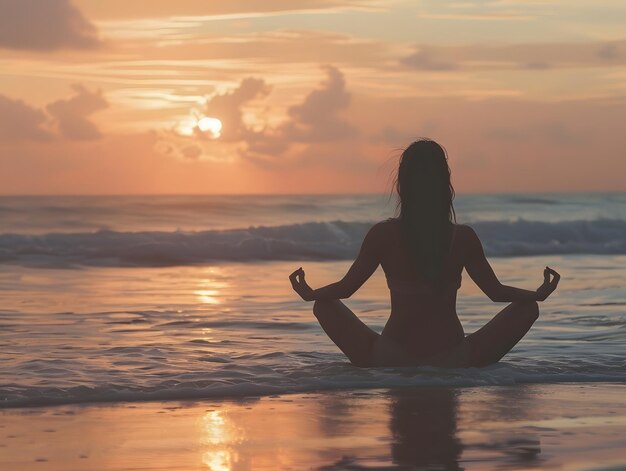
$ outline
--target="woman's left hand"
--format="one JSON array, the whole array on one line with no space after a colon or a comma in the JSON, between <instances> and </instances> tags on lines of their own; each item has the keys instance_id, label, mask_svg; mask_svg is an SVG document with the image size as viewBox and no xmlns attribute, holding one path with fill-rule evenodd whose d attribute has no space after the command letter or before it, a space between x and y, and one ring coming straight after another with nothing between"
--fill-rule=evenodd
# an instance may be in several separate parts
<instances>
[{"instance_id":1,"label":"woman's left hand","mask_svg":"<svg viewBox=\"0 0 626 471\"><path fill-rule=\"evenodd\" d=\"M290 281L294 290L303 300L308 301L313 301L313 289L306 283L304 270L300 267L289 276Z\"/></svg>"}]
</instances>

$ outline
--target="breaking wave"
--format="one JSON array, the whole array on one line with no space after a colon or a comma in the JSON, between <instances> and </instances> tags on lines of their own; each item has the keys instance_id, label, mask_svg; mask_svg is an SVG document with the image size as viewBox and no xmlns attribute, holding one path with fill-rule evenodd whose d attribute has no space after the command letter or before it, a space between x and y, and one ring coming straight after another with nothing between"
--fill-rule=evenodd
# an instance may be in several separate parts
<instances>
[{"instance_id":1,"label":"breaking wave","mask_svg":"<svg viewBox=\"0 0 626 471\"><path fill-rule=\"evenodd\" d=\"M205 378L188 381L172 379L149 386L131 386L127 384L83 385L66 388L37 386L0 385L0 409L9 408L83 403L212 399L353 389L367 390L412 387L430 387L437 386L456 387L493 386L523 384L546 384L599 382L624 384L624 365L600 366L596 363L566 367L550 365L535 368L502 363L483 368L453 369L442 369L431 367L375 368L365 369L354 367L345 362L309 364L303 373L302 365L292 369L287 366L275 369L268 365L260 365L244 367L238 366L218 372L199 374Z\"/></svg>"},{"instance_id":2,"label":"breaking wave","mask_svg":"<svg viewBox=\"0 0 626 471\"><path fill-rule=\"evenodd\" d=\"M298 224L252 227L244 229L218 230L191 232L122 232L103 230L87 233L51 233L42 235L0 234L0 262L24 265L63 267L79 265L98 266L163 266L195 264L216 261L295 260L340 260L354 258L365 235L372 223L339 221L327 222L310 222ZM626 221L618 219L576 220L551 223L519 219L515 221L482 221L471 224L481 238L488 256L504 257L569 254L626 254Z\"/></svg>"}]
</instances>

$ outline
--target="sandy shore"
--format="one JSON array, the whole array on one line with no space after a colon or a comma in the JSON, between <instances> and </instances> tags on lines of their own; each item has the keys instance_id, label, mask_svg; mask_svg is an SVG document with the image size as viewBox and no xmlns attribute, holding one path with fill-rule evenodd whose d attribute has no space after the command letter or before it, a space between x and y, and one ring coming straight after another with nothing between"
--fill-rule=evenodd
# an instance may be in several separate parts
<instances>
[{"instance_id":1,"label":"sandy shore","mask_svg":"<svg viewBox=\"0 0 626 471\"><path fill-rule=\"evenodd\" d=\"M610 384L561 384L462 388L433 388L327 392L219 401L128 403L0 410L0 470L225 470L340 469L464 469L468 470L519 469L614 470L626 468L626 386Z\"/></svg>"}]
</instances>

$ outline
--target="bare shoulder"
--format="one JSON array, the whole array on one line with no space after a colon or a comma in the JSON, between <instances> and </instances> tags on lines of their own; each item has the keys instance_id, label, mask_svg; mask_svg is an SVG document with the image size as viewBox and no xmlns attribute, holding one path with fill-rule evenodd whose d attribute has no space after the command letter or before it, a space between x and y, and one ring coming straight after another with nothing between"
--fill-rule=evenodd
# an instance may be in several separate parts
<instances>
[{"instance_id":1,"label":"bare shoulder","mask_svg":"<svg viewBox=\"0 0 626 471\"><path fill-rule=\"evenodd\" d=\"M456 237L457 237L463 240L470 240L476 238L477 236L474 230L471 226L464 224L455 224Z\"/></svg>"},{"instance_id":2,"label":"bare shoulder","mask_svg":"<svg viewBox=\"0 0 626 471\"><path fill-rule=\"evenodd\" d=\"M461 248L462 253L465 253L464 257L469 257L468 260L473 258L482 256L483 252L482 244L478 236L475 231L471 226L463 224L456 224L456 238Z\"/></svg>"},{"instance_id":3,"label":"bare shoulder","mask_svg":"<svg viewBox=\"0 0 626 471\"><path fill-rule=\"evenodd\" d=\"M395 229L398 225L398 218L390 218L379 222L373 225L370 231L382 236L388 234Z\"/></svg>"},{"instance_id":4,"label":"bare shoulder","mask_svg":"<svg viewBox=\"0 0 626 471\"><path fill-rule=\"evenodd\" d=\"M386 219L388 220L381 221L373 225L369 230L367 236L368 239L381 243L388 239L394 230L396 225L395 219Z\"/></svg>"}]
</instances>

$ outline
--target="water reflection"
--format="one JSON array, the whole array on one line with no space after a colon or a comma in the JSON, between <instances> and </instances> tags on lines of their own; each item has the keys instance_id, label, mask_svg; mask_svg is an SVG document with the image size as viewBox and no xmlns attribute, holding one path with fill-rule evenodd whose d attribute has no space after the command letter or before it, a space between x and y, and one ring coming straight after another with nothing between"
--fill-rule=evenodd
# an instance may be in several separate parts
<instances>
[{"instance_id":1,"label":"water reflection","mask_svg":"<svg viewBox=\"0 0 626 471\"><path fill-rule=\"evenodd\" d=\"M321 420L319 432L339 432L340 437L352 434L355 438L363 435L388 434L383 440L390 442L386 449L363 448L355 440L353 448L341 450L342 458L316 469L322 470L351 469L381 469L380 463L386 463L383 469L433 469L451 471L463 470L468 463L489 463L491 469L502 468L533 468L543 464L539 435L525 427L512 429L510 425L532 414L532 405L536 398L525 387L523 391L504 389L493 392L481 391L480 399L471 398L471 390L447 388L420 388L416 389L392 390L379 399L378 407L372 408L371 400L361 402L361 407L355 407L354 398L335 396L337 403L329 396L322 404L325 409L317 412ZM386 431L376 427L375 417L388 420L388 427ZM344 426L337 428L337 411L341 411L340 421ZM351 401L353 407L346 407Z\"/></svg>"},{"instance_id":2,"label":"water reflection","mask_svg":"<svg viewBox=\"0 0 626 471\"><path fill-rule=\"evenodd\" d=\"M437 469L454 470L460 470L458 462L464 447L457 436L457 391L450 389L424 389L418 392L414 391L394 391L390 393L391 403L389 428L392 436L391 453L392 462L399 465L424 467L437 466Z\"/></svg>"},{"instance_id":3,"label":"water reflection","mask_svg":"<svg viewBox=\"0 0 626 471\"><path fill-rule=\"evenodd\" d=\"M481 457L481 460L498 463L498 467L505 468L522 469L535 468L545 463L545 458L541 454L541 444L538 433L524 424L531 418L538 416L536 391L531 387L521 387L517 388L487 388L483 390L480 413L471 419L483 425L479 427L466 427L461 436L466 449L465 458ZM505 426L512 423L518 424L517 430L512 431Z\"/></svg>"},{"instance_id":4,"label":"water reflection","mask_svg":"<svg viewBox=\"0 0 626 471\"><path fill-rule=\"evenodd\" d=\"M202 456L202 463L212 471L230 471L234 469L238 460L238 454L235 448L238 444L242 442L244 437L243 431L232 421L228 419L224 410L214 410L212 411L207 411L201 420L202 434L202 440L203 444L207 445L208 449Z\"/></svg>"},{"instance_id":5,"label":"water reflection","mask_svg":"<svg viewBox=\"0 0 626 471\"><path fill-rule=\"evenodd\" d=\"M199 281L198 289L194 290L194 294L196 297L197 301L203 304L209 304L214 305L223 303L221 297L223 296L222 291L230 285L221 279L223 276L217 267L210 267L202 272L206 274Z\"/></svg>"},{"instance_id":6,"label":"water reflection","mask_svg":"<svg viewBox=\"0 0 626 471\"><path fill-rule=\"evenodd\" d=\"M575 384L447 389L379 390L306 393L231 400L200 400L190 403L160 402L129 404L4 409L0 413L0 469L33 469L33 457L43 457L49 461L37 463L37 469L136 469L138 463L155 463L158 469L227 471L250 470L448 470L470 469L491 470L573 469L583 468L623 469L626 426L623 385Z\"/></svg>"},{"instance_id":7,"label":"water reflection","mask_svg":"<svg viewBox=\"0 0 626 471\"><path fill-rule=\"evenodd\" d=\"M200 303L207 304L220 304L220 301L217 296L220 292L218 290L210 289L204 289L200 290L193 291Z\"/></svg>"}]
</instances>

